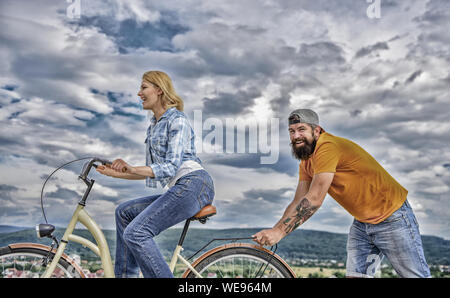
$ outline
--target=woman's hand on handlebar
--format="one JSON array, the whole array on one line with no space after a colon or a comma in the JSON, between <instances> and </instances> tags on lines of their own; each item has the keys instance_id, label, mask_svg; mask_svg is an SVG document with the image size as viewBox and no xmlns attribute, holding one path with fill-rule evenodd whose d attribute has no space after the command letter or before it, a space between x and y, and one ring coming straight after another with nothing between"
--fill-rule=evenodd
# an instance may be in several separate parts
<instances>
[{"instance_id":1,"label":"woman's hand on handlebar","mask_svg":"<svg viewBox=\"0 0 450 298\"><path fill-rule=\"evenodd\" d=\"M111 165L111 169L120 173L126 173L133 174L132 171L133 167L126 163L124 160L120 159L117 159L113 161Z\"/></svg>"},{"instance_id":2,"label":"woman's hand on handlebar","mask_svg":"<svg viewBox=\"0 0 450 298\"><path fill-rule=\"evenodd\" d=\"M121 159L116 159L110 164L106 164L97 166L96 170L101 174L108 176L119 178L123 178L123 173L130 173L130 175L133 168L124 161Z\"/></svg>"},{"instance_id":3,"label":"woman's hand on handlebar","mask_svg":"<svg viewBox=\"0 0 450 298\"><path fill-rule=\"evenodd\" d=\"M118 172L112 169L111 168L111 164L106 164L104 165L100 165L96 167L96 171L100 173L101 174L112 177L116 177L117 179L118 175L117 177Z\"/></svg>"}]
</instances>

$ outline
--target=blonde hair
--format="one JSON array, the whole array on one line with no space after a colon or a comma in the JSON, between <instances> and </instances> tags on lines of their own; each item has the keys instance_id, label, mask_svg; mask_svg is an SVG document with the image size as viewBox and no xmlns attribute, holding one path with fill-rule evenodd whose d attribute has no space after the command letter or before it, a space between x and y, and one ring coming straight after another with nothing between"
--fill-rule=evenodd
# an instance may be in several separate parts
<instances>
[{"instance_id":1,"label":"blonde hair","mask_svg":"<svg viewBox=\"0 0 450 298\"><path fill-rule=\"evenodd\" d=\"M159 88L163 93L161 98L162 102L164 108L176 107L179 111L183 111L184 107L183 100L179 97L174 88L172 82L171 78L165 73L161 71L148 71L143 74L142 80L152 84Z\"/></svg>"}]
</instances>

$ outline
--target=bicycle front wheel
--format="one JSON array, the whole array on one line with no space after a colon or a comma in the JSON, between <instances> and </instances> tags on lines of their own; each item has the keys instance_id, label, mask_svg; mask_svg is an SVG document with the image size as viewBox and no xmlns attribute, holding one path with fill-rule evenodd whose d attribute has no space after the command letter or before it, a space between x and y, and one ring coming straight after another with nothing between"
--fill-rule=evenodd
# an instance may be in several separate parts
<instances>
[{"instance_id":1,"label":"bicycle front wheel","mask_svg":"<svg viewBox=\"0 0 450 298\"><path fill-rule=\"evenodd\" d=\"M200 256L192 265L195 270L203 277L210 278L294 278L295 274L286 262L283 261L279 256L264 248L254 245L246 243L233 243L223 245L213 249ZM198 277L195 273L188 269L183 275L183 277L192 278Z\"/></svg>"},{"instance_id":2,"label":"bicycle front wheel","mask_svg":"<svg viewBox=\"0 0 450 298\"><path fill-rule=\"evenodd\" d=\"M46 268L44 264L44 260L48 259L48 265L49 265L54 256L55 250L49 253L50 247L34 243L17 243L0 248L0 278L15 278L19 277L24 278L39 278L44 273ZM63 254L58 263L51 277L62 278L68 278L85 277L85 276L80 267L71 259L67 256Z\"/></svg>"}]
</instances>

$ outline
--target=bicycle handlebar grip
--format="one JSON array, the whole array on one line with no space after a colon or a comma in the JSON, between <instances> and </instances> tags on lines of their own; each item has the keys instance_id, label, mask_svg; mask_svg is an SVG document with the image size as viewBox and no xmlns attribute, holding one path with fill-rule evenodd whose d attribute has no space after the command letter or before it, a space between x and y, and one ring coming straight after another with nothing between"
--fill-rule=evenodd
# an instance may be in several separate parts
<instances>
[{"instance_id":1,"label":"bicycle handlebar grip","mask_svg":"<svg viewBox=\"0 0 450 298\"><path fill-rule=\"evenodd\" d=\"M105 165L106 164L107 164L111 165L112 163L111 161L97 158L96 161L98 161ZM127 171L127 167L123 167L125 168L122 168L121 172L124 173Z\"/></svg>"},{"instance_id":2,"label":"bicycle handlebar grip","mask_svg":"<svg viewBox=\"0 0 450 298\"><path fill-rule=\"evenodd\" d=\"M111 161L97 158L96 161L100 162L104 165L108 164L112 164L112 162Z\"/></svg>"}]
</instances>

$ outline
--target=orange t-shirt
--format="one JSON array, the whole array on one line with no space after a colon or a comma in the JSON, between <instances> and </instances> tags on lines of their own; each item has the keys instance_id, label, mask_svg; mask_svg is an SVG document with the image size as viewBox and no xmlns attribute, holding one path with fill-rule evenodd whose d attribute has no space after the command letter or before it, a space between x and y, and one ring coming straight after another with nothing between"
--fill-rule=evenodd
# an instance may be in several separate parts
<instances>
[{"instance_id":1,"label":"orange t-shirt","mask_svg":"<svg viewBox=\"0 0 450 298\"><path fill-rule=\"evenodd\" d=\"M359 221L374 224L380 223L388 217L402 205L406 199L408 191L404 188L368 153L358 145L349 140L323 132L318 139L313 155L307 160L301 160L299 180L311 181L313 176L318 173L329 172L335 173L334 177L328 192L337 202Z\"/></svg>"}]
</instances>

